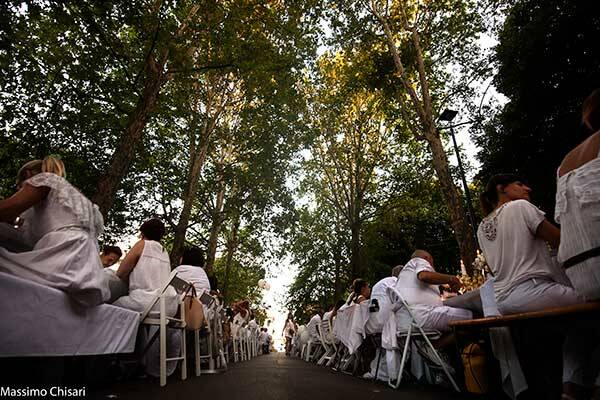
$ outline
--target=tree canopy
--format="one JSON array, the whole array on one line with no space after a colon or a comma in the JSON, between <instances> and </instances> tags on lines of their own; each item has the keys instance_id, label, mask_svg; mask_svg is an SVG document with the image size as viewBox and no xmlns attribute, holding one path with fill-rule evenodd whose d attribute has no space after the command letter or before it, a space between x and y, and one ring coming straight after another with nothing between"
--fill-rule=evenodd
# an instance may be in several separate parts
<instances>
[{"instance_id":1,"label":"tree canopy","mask_svg":"<svg viewBox=\"0 0 600 400\"><path fill-rule=\"evenodd\" d=\"M300 318L345 297L351 280L361 277L373 283L389 274L394 266L405 263L416 248L424 248L433 253L438 271L458 273L461 259L469 266L477 248L466 211L464 195L448 136L448 124L439 118L445 107L459 110L458 124L470 126L480 166L475 164L471 186L476 191L496 172L518 172L532 185L534 202L551 216L554 208L555 170L563 156L588 134L580 123L581 102L600 82L600 55L595 40L600 32L600 14L592 3L561 0L360 1L317 0L134 1L70 2L33 0L0 2L0 197L9 197L14 191L16 171L26 160L59 154L67 166L67 179L100 206L107 225L101 243L128 242L147 217L156 216L164 220L168 231L164 241L175 266L184 246L197 245L206 251L207 269L214 270L226 301L248 298L259 304L262 294L256 281L272 276L271 266L290 260L282 269L296 274L285 298L279 299Z\"/></svg>"}]
</instances>

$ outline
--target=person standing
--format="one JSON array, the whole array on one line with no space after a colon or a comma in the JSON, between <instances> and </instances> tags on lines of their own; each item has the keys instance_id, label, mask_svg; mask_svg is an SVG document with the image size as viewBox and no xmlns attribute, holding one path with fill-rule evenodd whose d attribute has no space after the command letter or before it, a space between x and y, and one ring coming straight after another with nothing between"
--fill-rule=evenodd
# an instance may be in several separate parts
<instances>
[{"instance_id":1,"label":"person standing","mask_svg":"<svg viewBox=\"0 0 600 400\"><path fill-rule=\"evenodd\" d=\"M286 321L284 325L284 330L283 335L285 339L285 353L288 357L291 354L292 340L297 331L296 325L293 319L293 314L289 312Z\"/></svg>"}]
</instances>

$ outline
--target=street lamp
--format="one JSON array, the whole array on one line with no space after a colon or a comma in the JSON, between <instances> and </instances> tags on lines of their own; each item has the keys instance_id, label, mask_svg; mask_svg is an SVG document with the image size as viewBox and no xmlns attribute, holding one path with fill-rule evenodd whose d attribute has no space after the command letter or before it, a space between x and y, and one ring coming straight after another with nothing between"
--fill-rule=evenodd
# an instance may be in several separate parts
<instances>
[{"instance_id":1,"label":"street lamp","mask_svg":"<svg viewBox=\"0 0 600 400\"><path fill-rule=\"evenodd\" d=\"M477 227L475 223L475 216L473 208L469 189L467 183L462 162L457 144L455 137L453 125L449 125L449 128L458 162L459 172L460 173L467 202L467 206L469 215L470 222L472 226L473 232L473 240L476 236L477 232ZM449 109L445 109L441 114L439 118L442 121L448 122L450 124L459 112ZM476 248L478 244L475 242Z\"/></svg>"}]
</instances>

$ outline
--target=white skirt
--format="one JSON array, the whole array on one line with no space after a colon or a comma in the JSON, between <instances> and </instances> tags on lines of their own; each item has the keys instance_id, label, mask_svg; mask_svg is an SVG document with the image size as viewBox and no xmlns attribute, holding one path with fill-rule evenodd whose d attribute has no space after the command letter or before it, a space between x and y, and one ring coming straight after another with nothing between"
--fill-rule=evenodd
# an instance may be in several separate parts
<instances>
[{"instance_id":1,"label":"white skirt","mask_svg":"<svg viewBox=\"0 0 600 400\"><path fill-rule=\"evenodd\" d=\"M566 273L572 284L574 289L582 296L585 301L591 301L600 299L600 256L590 258L582 262L567 269Z\"/></svg>"},{"instance_id":2,"label":"white skirt","mask_svg":"<svg viewBox=\"0 0 600 400\"><path fill-rule=\"evenodd\" d=\"M35 245L33 250L19 253L12 253L0 247L0 270L41 284L59 289L69 293L74 300L86 306L92 306L100 304L107 300L110 294L100 260L96 239L84 230L76 228L71 228L46 233Z\"/></svg>"}]
</instances>

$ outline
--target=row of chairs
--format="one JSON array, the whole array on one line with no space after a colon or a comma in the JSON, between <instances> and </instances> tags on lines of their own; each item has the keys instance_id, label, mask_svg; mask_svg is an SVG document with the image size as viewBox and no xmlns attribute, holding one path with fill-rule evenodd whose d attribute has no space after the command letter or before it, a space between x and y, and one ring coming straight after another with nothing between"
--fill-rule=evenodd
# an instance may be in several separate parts
<instances>
[{"instance_id":1,"label":"row of chairs","mask_svg":"<svg viewBox=\"0 0 600 400\"><path fill-rule=\"evenodd\" d=\"M232 338L233 360L235 363L240 362L247 361L259 355L259 351L258 332L259 334L258 326L253 326L244 325L237 327Z\"/></svg>"},{"instance_id":2,"label":"row of chairs","mask_svg":"<svg viewBox=\"0 0 600 400\"><path fill-rule=\"evenodd\" d=\"M181 380L187 379L187 361L186 334L189 328L186 324L184 300L182 295L188 292L191 284L177 277L176 271L172 271L168 281L157 296L141 315L140 320L142 326L155 326L159 329L148 342L143 352L146 352L156 339L158 339L160 349L159 354L160 386L165 386L167 381L167 362L174 361L180 362ZM226 347L223 342L222 321L224 311L222 305L211 296L203 293L201 300L208 311L206 316L207 320L206 326L200 329L193 330L195 367L196 377L202 374L201 364L203 360L208 361L209 369L206 371L215 371L215 366L222 369L227 368L227 360ZM179 330L181 339L181 351L179 356L167 358L167 329ZM178 295L178 312L175 317L167 315L166 308L169 287L173 287ZM207 354L201 354L201 338L206 338ZM158 302L158 311L153 310Z\"/></svg>"},{"instance_id":3,"label":"row of chairs","mask_svg":"<svg viewBox=\"0 0 600 400\"><path fill-rule=\"evenodd\" d=\"M391 387L398 388L401 384L411 347L411 343L415 343L416 347L428 355L427 359L431 360L434 367L442 370L455 390L461 392L450 372L450 368L432 345L431 341L441 337L441 332L434 330L425 329L417 323L411 307L407 303L397 288L391 287L386 290L391 304L392 318L394 313L404 310L408 318L408 322L403 326L397 327L396 335L399 344L402 348L402 354L399 368L394 377L390 376L388 382ZM356 353L352 353L339 339L335 337L331 319L326 319L317 328L318 338L311 337L298 350L301 358L308 362L315 362L319 365L323 365L344 372L357 365L358 359ZM380 345L380 334L374 334L373 339ZM381 361L382 349L380 349L377 364L378 368ZM299 341L297 337L294 343L298 344Z\"/></svg>"}]
</instances>

